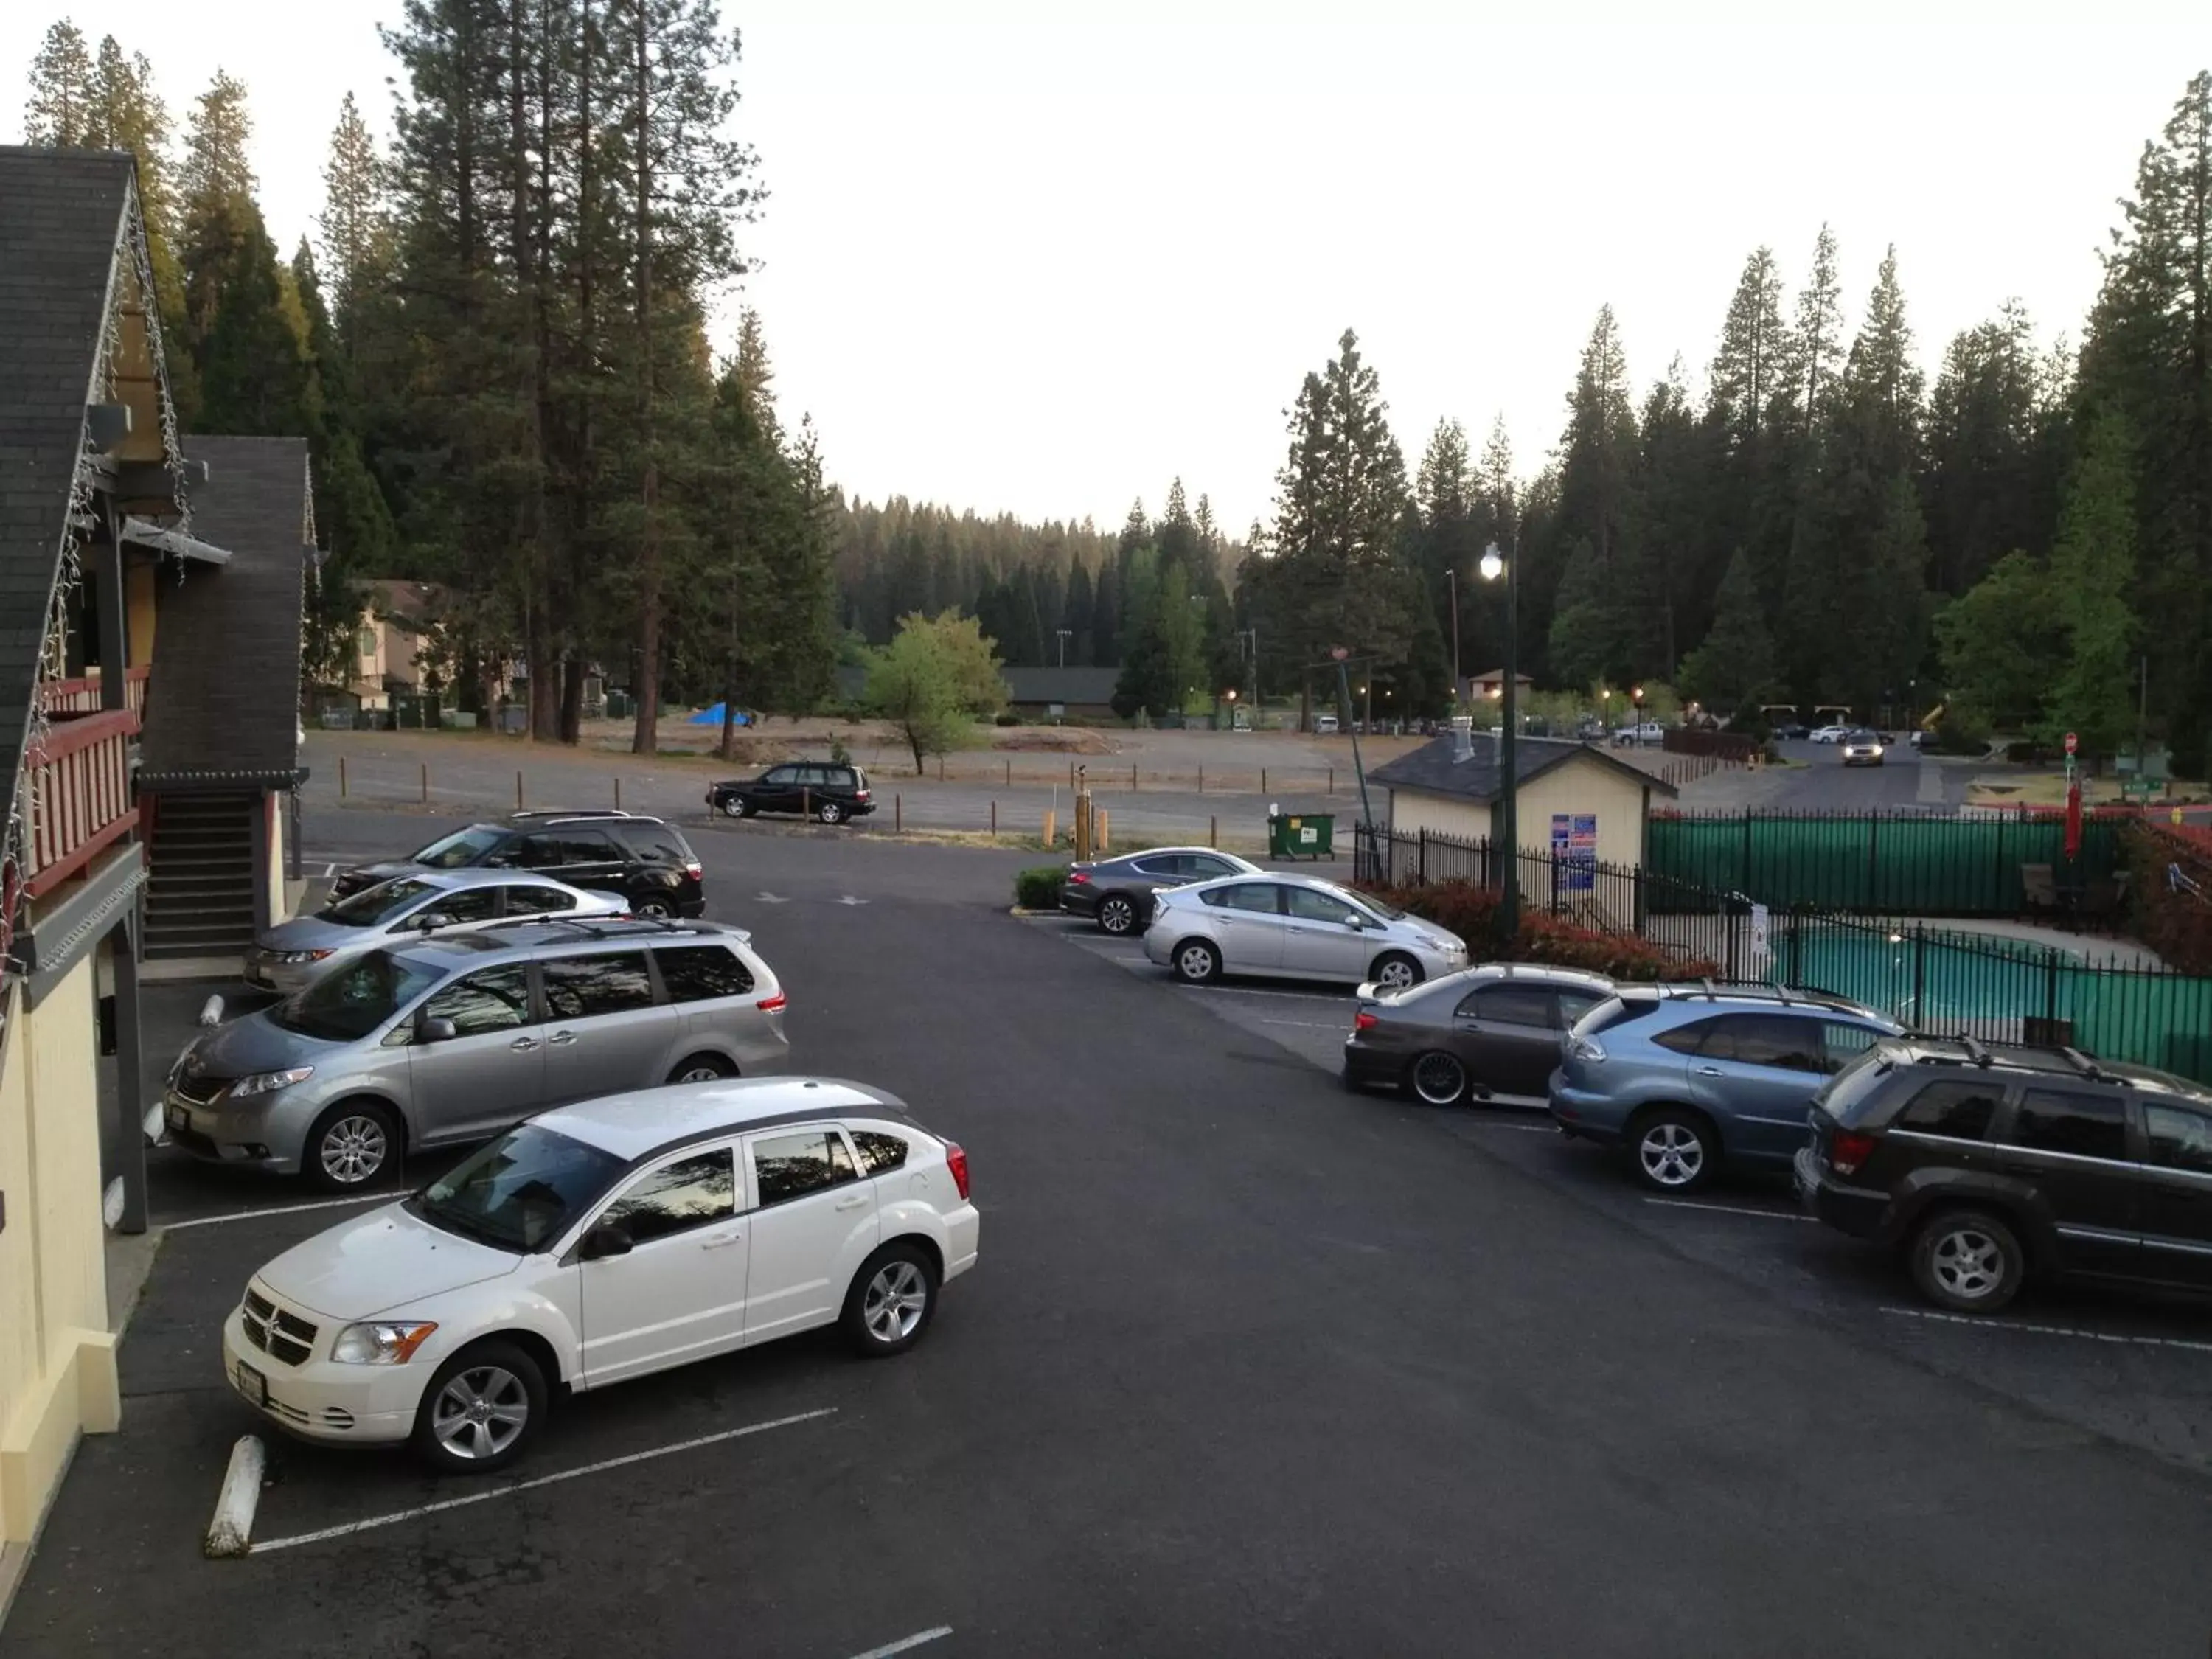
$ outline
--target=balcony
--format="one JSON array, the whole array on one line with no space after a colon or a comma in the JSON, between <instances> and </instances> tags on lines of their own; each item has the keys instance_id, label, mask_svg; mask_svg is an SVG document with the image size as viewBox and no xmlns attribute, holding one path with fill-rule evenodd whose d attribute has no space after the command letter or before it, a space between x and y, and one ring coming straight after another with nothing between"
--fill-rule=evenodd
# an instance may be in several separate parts
<instances>
[{"instance_id":1,"label":"balcony","mask_svg":"<svg viewBox=\"0 0 2212 1659\"><path fill-rule=\"evenodd\" d=\"M52 723L44 739L27 750L24 762L27 818L25 892L33 899L44 896L69 878L86 870L102 850L125 835L137 822L130 763L131 744L141 726L136 708L73 714L48 704ZM83 682L49 683L59 691ZM143 678L133 685L133 693L143 695Z\"/></svg>"},{"instance_id":2,"label":"balcony","mask_svg":"<svg viewBox=\"0 0 2212 1659\"><path fill-rule=\"evenodd\" d=\"M72 679L42 681L40 689L40 705L51 715L99 713L103 708L101 671L94 665L84 677ZM143 715L150 676L150 665L139 665L125 670L127 708Z\"/></svg>"}]
</instances>

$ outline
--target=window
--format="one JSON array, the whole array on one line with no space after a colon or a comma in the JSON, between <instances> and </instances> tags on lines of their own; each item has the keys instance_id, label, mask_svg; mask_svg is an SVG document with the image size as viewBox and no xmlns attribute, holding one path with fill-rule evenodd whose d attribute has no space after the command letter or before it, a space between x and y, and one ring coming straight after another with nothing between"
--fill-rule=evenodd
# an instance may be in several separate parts
<instances>
[{"instance_id":1,"label":"window","mask_svg":"<svg viewBox=\"0 0 2212 1659\"><path fill-rule=\"evenodd\" d=\"M843 765L831 765L823 769L825 783L830 787L850 789L858 787L857 779L852 769Z\"/></svg>"},{"instance_id":2,"label":"window","mask_svg":"<svg viewBox=\"0 0 2212 1659\"><path fill-rule=\"evenodd\" d=\"M632 851L646 862L665 865L684 865L692 860L693 854L678 833L668 826L658 824L627 824L621 827L620 835Z\"/></svg>"},{"instance_id":3,"label":"window","mask_svg":"<svg viewBox=\"0 0 2212 1659\"><path fill-rule=\"evenodd\" d=\"M427 1000L422 1008L423 1018L452 1020L458 1036L465 1036L517 1028L532 1022L526 966L521 963L473 973L442 988Z\"/></svg>"},{"instance_id":4,"label":"window","mask_svg":"<svg viewBox=\"0 0 2212 1659\"><path fill-rule=\"evenodd\" d=\"M1725 1022L1716 1018L1692 1023L1656 1034L1651 1040L1657 1045L1680 1054L1692 1055L1704 1052L1708 1038L1717 1038L1719 1045L1717 1057L1733 1057L1733 1046L1719 1030Z\"/></svg>"},{"instance_id":5,"label":"window","mask_svg":"<svg viewBox=\"0 0 2212 1659\"><path fill-rule=\"evenodd\" d=\"M1607 998L1598 993L1562 988L1556 992L1559 1013L1558 1024L1563 1029L1570 1029L1585 1014Z\"/></svg>"},{"instance_id":6,"label":"window","mask_svg":"<svg viewBox=\"0 0 2212 1659\"><path fill-rule=\"evenodd\" d=\"M411 908L426 896L438 890L426 881L402 878L368 888L318 913L318 919L352 927L378 925Z\"/></svg>"},{"instance_id":7,"label":"window","mask_svg":"<svg viewBox=\"0 0 2212 1659\"><path fill-rule=\"evenodd\" d=\"M1533 986L1493 984L1479 988L1469 994L1460 1005L1459 1014L1485 1022L1549 1028L1551 1022L1552 994L1547 988Z\"/></svg>"},{"instance_id":8,"label":"window","mask_svg":"<svg viewBox=\"0 0 2212 1659\"><path fill-rule=\"evenodd\" d=\"M1723 1017L1701 1052L1707 1060L1723 1059L1772 1068L1820 1073L1827 1071L1818 1021L1779 1014L1745 1014Z\"/></svg>"},{"instance_id":9,"label":"window","mask_svg":"<svg viewBox=\"0 0 2212 1659\"><path fill-rule=\"evenodd\" d=\"M452 923L472 923L493 920L497 911L497 890L490 887L477 887L452 890L423 904L416 915L423 919L441 915Z\"/></svg>"},{"instance_id":10,"label":"window","mask_svg":"<svg viewBox=\"0 0 2212 1659\"><path fill-rule=\"evenodd\" d=\"M645 956L641 951L557 957L543 961L540 965L547 1003L551 1014L557 1018L584 1018L652 1006L654 998Z\"/></svg>"},{"instance_id":11,"label":"window","mask_svg":"<svg viewBox=\"0 0 2212 1659\"><path fill-rule=\"evenodd\" d=\"M816 1130L761 1139L752 1143L752 1157L763 1206L789 1200L855 1179L857 1175L840 1137L833 1132Z\"/></svg>"},{"instance_id":12,"label":"window","mask_svg":"<svg viewBox=\"0 0 2212 1659\"><path fill-rule=\"evenodd\" d=\"M1825 1069L1831 1073L1838 1072L1868 1051L1882 1035L1870 1028L1835 1021L1823 1023L1822 1035L1826 1060Z\"/></svg>"},{"instance_id":13,"label":"window","mask_svg":"<svg viewBox=\"0 0 2212 1659\"><path fill-rule=\"evenodd\" d=\"M2212 1174L2212 1114L2186 1107L2145 1103L2143 1108L2150 1162L2161 1167Z\"/></svg>"},{"instance_id":14,"label":"window","mask_svg":"<svg viewBox=\"0 0 2212 1659\"><path fill-rule=\"evenodd\" d=\"M649 1171L629 1186L602 1214L601 1221L620 1224L638 1244L735 1216L737 1207L734 1162L732 1150L724 1147L706 1154L678 1159Z\"/></svg>"},{"instance_id":15,"label":"window","mask_svg":"<svg viewBox=\"0 0 2212 1659\"><path fill-rule=\"evenodd\" d=\"M1949 1081L1928 1084L1915 1095L1897 1120L1896 1127L1946 1138L1974 1140L1984 1139L2000 1102L2002 1091L1982 1082Z\"/></svg>"},{"instance_id":16,"label":"window","mask_svg":"<svg viewBox=\"0 0 2212 1659\"><path fill-rule=\"evenodd\" d=\"M1186 874L1194 879L1206 879L1237 873L1236 866L1221 859L1204 854L1182 855L1179 860Z\"/></svg>"},{"instance_id":17,"label":"window","mask_svg":"<svg viewBox=\"0 0 2212 1659\"><path fill-rule=\"evenodd\" d=\"M622 1161L602 1151L527 1122L492 1142L406 1203L416 1213L453 1233L511 1249L533 1250L553 1241L580 1211L594 1201L622 1171Z\"/></svg>"},{"instance_id":18,"label":"window","mask_svg":"<svg viewBox=\"0 0 2212 1659\"><path fill-rule=\"evenodd\" d=\"M1287 887L1288 911L1291 916L1300 921L1333 924L1347 927L1354 925L1354 913L1350 906L1325 894L1304 887Z\"/></svg>"},{"instance_id":19,"label":"window","mask_svg":"<svg viewBox=\"0 0 2212 1659\"><path fill-rule=\"evenodd\" d=\"M671 1000L678 1003L744 995L753 988L753 976L735 953L721 945L665 947L655 952L655 959Z\"/></svg>"},{"instance_id":20,"label":"window","mask_svg":"<svg viewBox=\"0 0 2212 1659\"><path fill-rule=\"evenodd\" d=\"M366 662L373 662L377 653L377 635L374 626L364 625L358 629L356 640L357 653Z\"/></svg>"},{"instance_id":21,"label":"window","mask_svg":"<svg viewBox=\"0 0 2212 1659\"><path fill-rule=\"evenodd\" d=\"M799 781L799 769L792 766L778 766L771 769L763 775L761 781L767 785L796 787Z\"/></svg>"},{"instance_id":22,"label":"window","mask_svg":"<svg viewBox=\"0 0 2212 1659\"><path fill-rule=\"evenodd\" d=\"M485 855L513 844L507 832L495 827L477 825L446 836L413 852L409 861L432 868L456 868L474 866L480 861L496 862Z\"/></svg>"},{"instance_id":23,"label":"window","mask_svg":"<svg viewBox=\"0 0 2212 1659\"><path fill-rule=\"evenodd\" d=\"M549 837L558 848L558 862L562 864L599 864L617 860L620 855L610 838L602 831L594 830L564 829Z\"/></svg>"},{"instance_id":24,"label":"window","mask_svg":"<svg viewBox=\"0 0 2212 1659\"><path fill-rule=\"evenodd\" d=\"M556 888L532 885L514 885L505 888L506 914L511 916L549 914L573 909L576 902L573 895Z\"/></svg>"},{"instance_id":25,"label":"window","mask_svg":"<svg viewBox=\"0 0 2212 1659\"><path fill-rule=\"evenodd\" d=\"M267 1018L284 1030L327 1042L352 1042L365 1037L442 978L438 968L381 950L372 951L270 1009Z\"/></svg>"},{"instance_id":26,"label":"window","mask_svg":"<svg viewBox=\"0 0 2212 1659\"><path fill-rule=\"evenodd\" d=\"M1179 860L1172 855L1162 854L1135 861L1130 867L1133 873L1156 879L1179 880L1183 877Z\"/></svg>"},{"instance_id":27,"label":"window","mask_svg":"<svg viewBox=\"0 0 2212 1659\"><path fill-rule=\"evenodd\" d=\"M563 861L561 848L553 838L545 835L518 836L508 839L483 860L488 867L544 870L556 867Z\"/></svg>"},{"instance_id":28,"label":"window","mask_svg":"<svg viewBox=\"0 0 2212 1659\"><path fill-rule=\"evenodd\" d=\"M1210 891L1202 896L1205 902L1216 908L1255 914L1279 914L1278 889L1273 884L1261 882L1242 884Z\"/></svg>"},{"instance_id":29,"label":"window","mask_svg":"<svg viewBox=\"0 0 2212 1659\"><path fill-rule=\"evenodd\" d=\"M2117 1097L2031 1087L2024 1093L2015 1115L2012 1139L2021 1147L2087 1158L2121 1160L2127 1156L2124 1106Z\"/></svg>"},{"instance_id":30,"label":"window","mask_svg":"<svg viewBox=\"0 0 2212 1659\"><path fill-rule=\"evenodd\" d=\"M856 1130L850 1133L864 1172L872 1176L903 1167L908 1151L908 1143L898 1137L878 1132Z\"/></svg>"}]
</instances>

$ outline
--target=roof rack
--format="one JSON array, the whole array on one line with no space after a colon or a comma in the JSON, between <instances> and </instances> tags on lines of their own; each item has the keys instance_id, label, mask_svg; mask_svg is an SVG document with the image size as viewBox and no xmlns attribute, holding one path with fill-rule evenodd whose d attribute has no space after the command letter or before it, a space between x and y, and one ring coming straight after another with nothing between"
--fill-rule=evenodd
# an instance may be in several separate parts
<instances>
[{"instance_id":1,"label":"roof rack","mask_svg":"<svg viewBox=\"0 0 2212 1659\"><path fill-rule=\"evenodd\" d=\"M573 819L626 819L639 816L623 810L613 808L544 808L518 810L509 815L513 820Z\"/></svg>"},{"instance_id":2,"label":"roof rack","mask_svg":"<svg viewBox=\"0 0 2212 1659\"><path fill-rule=\"evenodd\" d=\"M2099 1081L2124 1081L2112 1077L2100 1067L2094 1058L2070 1046L2058 1045L2058 1051L2081 1074L2090 1079Z\"/></svg>"},{"instance_id":3,"label":"roof rack","mask_svg":"<svg viewBox=\"0 0 2212 1659\"><path fill-rule=\"evenodd\" d=\"M1993 1058L1987 1048L1972 1036L1961 1034L1957 1039L1966 1052L1970 1061L1978 1066L1986 1069L1992 1064Z\"/></svg>"}]
</instances>

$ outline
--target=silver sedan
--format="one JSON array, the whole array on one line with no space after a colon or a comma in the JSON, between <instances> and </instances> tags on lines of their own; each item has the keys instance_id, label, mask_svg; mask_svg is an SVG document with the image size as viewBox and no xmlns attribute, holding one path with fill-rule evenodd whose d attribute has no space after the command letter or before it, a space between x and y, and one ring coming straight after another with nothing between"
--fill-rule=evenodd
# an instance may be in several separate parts
<instances>
[{"instance_id":1,"label":"silver sedan","mask_svg":"<svg viewBox=\"0 0 2212 1659\"><path fill-rule=\"evenodd\" d=\"M425 870L390 880L336 902L320 911L258 933L245 959L245 976L251 985L288 995L304 989L364 953L433 933L470 930L520 920L615 915L626 909L622 899L524 872L465 869L452 871Z\"/></svg>"},{"instance_id":2,"label":"silver sedan","mask_svg":"<svg viewBox=\"0 0 2212 1659\"><path fill-rule=\"evenodd\" d=\"M1373 984L1384 992L1396 991L1468 965L1466 942L1443 928L1390 908L1370 896L1316 878L1287 875L1225 878L1160 892L1144 942L1147 956L1188 983L1205 983L1225 973Z\"/></svg>"}]
</instances>

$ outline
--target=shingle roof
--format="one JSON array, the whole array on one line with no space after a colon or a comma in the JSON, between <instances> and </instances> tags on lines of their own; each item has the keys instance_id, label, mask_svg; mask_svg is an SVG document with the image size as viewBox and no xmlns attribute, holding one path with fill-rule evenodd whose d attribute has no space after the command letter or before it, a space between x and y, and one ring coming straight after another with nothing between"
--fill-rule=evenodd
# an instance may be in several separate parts
<instances>
[{"instance_id":1,"label":"shingle roof","mask_svg":"<svg viewBox=\"0 0 2212 1659\"><path fill-rule=\"evenodd\" d=\"M11 799L38 674L40 654L64 540L71 487L83 446L85 412L105 324L112 268L132 197L133 164L128 155L0 146L0 775Z\"/></svg>"},{"instance_id":2,"label":"shingle roof","mask_svg":"<svg viewBox=\"0 0 2212 1659\"><path fill-rule=\"evenodd\" d=\"M1446 732L1419 749L1368 772L1369 782L1486 802L1498 798L1501 777L1496 738L1490 733L1475 733L1468 758L1455 759L1453 734ZM1571 741L1523 737L1516 741L1514 772L1517 782L1523 783L1580 755L1672 797L1679 793L1674 786L1589 745Z\"/></svg>"},{"instance_id":3,"label":"shingle roof","mask_svg":"<svg viewBox=\"0 0 2212 1659\"><path fill-rule=\"evenodd\" d=\"M1095 705L1109 702L1120 677L1119 668L1071 665L1064 668L1054 666L1006 667L1001 671L1012 703L1045 704L1052 703Z\"/></svg>"},{"instance_id":4,"label":"shingle roof","mask_svg":"<svg viewBox=\"0 0 2212 1659\"><path fill-rule=\"evenodd\" d=\"M290 778L296 765L301 623L307 522L308 450L303 439L229 436L187 439L187 459L207 463L208 477L193 489L194 530L231 552L232 559L221 568L195 568L161 596L142 753L141 783L152 787L201 781L273 782Z\"/></svg>"}]
</instances>

